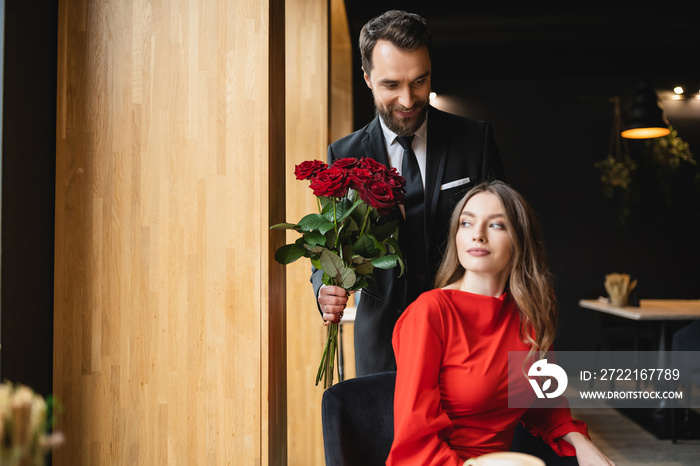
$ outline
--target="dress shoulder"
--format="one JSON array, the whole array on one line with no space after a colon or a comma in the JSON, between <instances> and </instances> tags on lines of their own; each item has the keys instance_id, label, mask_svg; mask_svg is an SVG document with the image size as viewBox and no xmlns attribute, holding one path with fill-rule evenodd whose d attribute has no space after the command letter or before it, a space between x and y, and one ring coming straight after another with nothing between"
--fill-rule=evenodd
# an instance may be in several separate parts
<instances>
[{"instance_id":1,"label":"dress shoulder","mask_svg":"<svg viewBox=\"0 0 700 466\"><path fill-rule=\"evenodd\" d=\"M397 323L397 327L401 327L405 321L412 321L414 324L421 321L426 322L430 322L434 325L438 325L443 320L443 316L453 307L452 303L447 297L441 289L434 289L422 293L418 298L407 307L400 317Z\"/></svg>"},{"instance_id":2,"label":"dress shoulder","mask_svg":"<svg viewBox=\"0 0 700 466\"><path fill-rule=\"evenodd\" d=\"M404 314L410 311L413 312L426 312L438 310L444 307L449 301L449 300L441 289L431 289L433 290L426 291L420 294L416 300L408 306Z\"/></svg>"}]
</instances>

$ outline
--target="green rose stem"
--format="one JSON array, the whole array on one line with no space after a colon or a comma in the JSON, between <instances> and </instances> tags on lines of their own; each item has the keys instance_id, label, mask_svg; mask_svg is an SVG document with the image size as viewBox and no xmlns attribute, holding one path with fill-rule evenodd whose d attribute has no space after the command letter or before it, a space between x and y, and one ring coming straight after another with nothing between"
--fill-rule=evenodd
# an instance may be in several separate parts
<instances>
[{"instance_id":1,"label":"green rose stem","mask_svg":"<svg viewBox=\"0 0 700 466\"><path fill-rule=\"evenodd\" d=\"M328 388L333 385L334 369L334 364L337 347L338 324L334 323L329 323L328 328L327 339L321 362L318 369L315 386L319 383L322 377L324 382L324 388Z\"/></svg>"},{"instance_id":2,"label":"green rose stem","mask_svg":"<svg viewBox=\"0 0 700 466\"><path fill-rule=\"evenodd\" d=\"M327 338L322 358L317 374L315 386L317 386L322 377L324 381L324 389L330 388L333 384L335 356L338 344L338 324L331 322L327 324L328 327ZM336 199L332 197L334 230L336 237L333 247L337 248L339 238L337 222ZM342 259L342 247L340 253Z\"/></svg>"},{"instance_id":3,"label":"green rose stem","mask_svg":"<svg viewBox=\"0 0 700 466\"><path fill-rule=\"evenodd\" d=\"M334 227L336 235L336 246L337 244L337 237L338 231L337 222L336 203L336 199L334 198L332 198L333 210L333 217Z\"/></svg>"},{"instance_id":4,"label":"green rose stem","mask_svg":"<svg viewBox=\"0 0 700 466\"><path fill-rule=\"evenodd\" d=\"M317 373L315 385L317 386L322 377L324 381L324 388L328 388L333 385L334 369L334 365L337 347L338 345L338 324L329 321L328 326L327 338L322 357Z\"/></svg>"},{"instance_id":5,"label":"green rose stem","mask_svg":"<svg viewBox=\"0 0 700 466\"><path fill-rule=\"evenodd\" d=\"M365 228L367 224L367 221L369 217L369 215L372 210L372 208L368 206L367 211L365 215L358 239L363 236Z\"/></svg>"},{"instance_id":6,"label":"green rose stem","mask_svg":"<svg viewBox=\"0 0 700 466\"><path fill-rule=\"evenodd\" d=\"M333 213L333 221L335 234L334 249L337 249L340 236L338 233L337 219L336 206L336 199L332 197ZM338 251L340 256L342 259L342 248Z\"/></svg>"}]
</instances>

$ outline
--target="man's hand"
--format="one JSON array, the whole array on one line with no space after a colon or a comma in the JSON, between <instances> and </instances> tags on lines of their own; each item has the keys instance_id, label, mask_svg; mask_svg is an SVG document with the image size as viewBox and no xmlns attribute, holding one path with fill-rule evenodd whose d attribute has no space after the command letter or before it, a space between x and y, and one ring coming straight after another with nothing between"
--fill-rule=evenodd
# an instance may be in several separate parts
<instances>
[{"instance_id":1,"label":"man's hand","mask_svg":"<svg viewBox=\"0 0 700 466\"><path fill-rule=\"evenodd\" d=\"M318 302L322 312L323 319L328 322L339 323L343 316L347 303L349 294L345 289L335 286L322 285L319 292Z\"/></svg>"}]
</instances>

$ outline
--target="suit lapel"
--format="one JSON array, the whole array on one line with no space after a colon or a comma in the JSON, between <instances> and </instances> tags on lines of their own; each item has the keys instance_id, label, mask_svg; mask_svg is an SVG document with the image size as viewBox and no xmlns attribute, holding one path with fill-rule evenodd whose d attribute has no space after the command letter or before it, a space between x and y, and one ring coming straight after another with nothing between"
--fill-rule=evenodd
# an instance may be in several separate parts
<instances>
[{"instance_id":1,"label":"suit lapel","mask_svg":"<svg viewBox=\"0 0 700 466\"><path fill-rule=\"evenodd\" d=\"M450 133L444 118L442 112L430 106L428 114L427 140L428 142L427 147L425 200L426 212L425 221L426 227L425 236L427 245L431 244L433 230L430 226L434 224L434 219L442 183L448 150Z\"/></svg>"},{"instance_id":2,"label":"suit lapel","mask_svg":"<svg viewBox=\"0 0 700 466\"><path fill-rule=\"evenodd\" d=\"M362 140L363 149L366 157L369 157L383 164L388 167L390 167L381 125L379 121L379 117L376 117L368 126L365 131L365 135Z\"/></svg>"}]
</instances>

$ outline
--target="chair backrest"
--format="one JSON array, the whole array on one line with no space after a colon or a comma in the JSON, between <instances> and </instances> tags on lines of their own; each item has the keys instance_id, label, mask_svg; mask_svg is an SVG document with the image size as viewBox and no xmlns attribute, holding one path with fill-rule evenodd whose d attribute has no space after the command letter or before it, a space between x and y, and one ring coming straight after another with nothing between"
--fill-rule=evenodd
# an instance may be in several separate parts
<instances>
[{"instance_id":1,"label":"chair backrest","mask_svg":"<svg viewBox=\"0 0 700 466\"><path fill-rule=\"evenodd\" d=\"M363 466L384 465L390 451L393 438L393 410L394 392L396 372L386 372L351 379L338 383L325 391L322 400L322 420L326 466Z\"/></svg>"},{"instance_id":2,"label":"chair backrest","mask_svg":"<svg viewBox=\"0 0 700 466\"><path fill-rule=\"evenodd\" d=\"M325 391L322 398L322 419L326 466L384 466L390 451L394 435L393 413L394 391L396 380L396 372L386 372L351 379L338 383ZM534 437L519 423L515 431L512 451L527 453L543 459L548 466L578 466L577 457L560 457L538 437Z\"/></svg>"}]
</instances>

